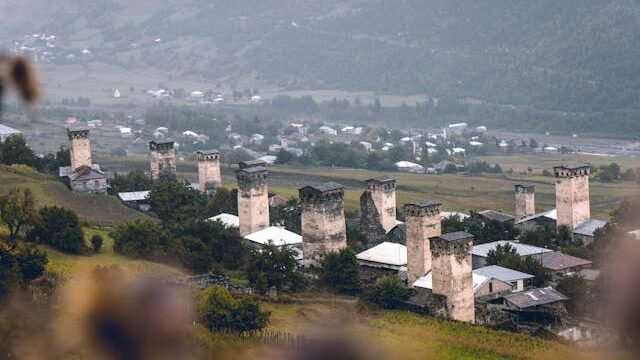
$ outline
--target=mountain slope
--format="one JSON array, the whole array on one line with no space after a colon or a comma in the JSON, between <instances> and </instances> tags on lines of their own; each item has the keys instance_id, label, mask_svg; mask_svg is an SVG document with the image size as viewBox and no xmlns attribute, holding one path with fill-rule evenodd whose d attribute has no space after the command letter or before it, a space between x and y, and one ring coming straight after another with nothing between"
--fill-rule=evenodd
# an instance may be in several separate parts
<instances>
[{"instance_id":1,"label":"mountain slope","mask_svg":"<svg viewBox=\"0 0 640 360\"><path fill-rule=\"evenodd\" d=\"M71 51L88 47L94 50L92 61L102 61L118 65L128 71L151 68L174 77L191 76L233 83L246 76L265 86L286 89L325 89L364 90L398 94L427 94L444 97L475 98L495 103L533 106L542 109L583 112L638 108L640 88L637 60L640 54L640 4L631 0L500 1L444 0L329 0L317 2L307 0L163 1L139 0L135 2L120 0L79 1L9 0L0 5L0 12L10 7L16 15L8 23L0 39L7 39L35 31L52 32L59 36L62 48Z\"/></svg>"}]
</instances>

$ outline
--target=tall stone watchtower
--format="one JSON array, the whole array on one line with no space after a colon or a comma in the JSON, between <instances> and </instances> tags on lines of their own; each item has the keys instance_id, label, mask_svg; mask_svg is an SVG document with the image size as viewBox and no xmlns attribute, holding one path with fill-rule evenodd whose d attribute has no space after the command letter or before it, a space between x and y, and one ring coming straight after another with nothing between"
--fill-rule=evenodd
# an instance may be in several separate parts
<instances>
[{"instance_id":1,"label":"tall stone watchtower","mask_svg":"<svg viewBox=\"0 0 640 360\"><path fill-rule=\"evenodd\" d=\"M344 187L336 183L330 182L316 186L306 186L299 189L299 198L301 202L302 210L301 219L303 246L303 263L304 267L318 266L320 262L327 253L338 251L346 247L346 227L344 209Z\"/></svg>"},{"instance_id":2,"label":"tall stone watchtower","mask_svg":"<svg viewBox=\"0 0 640 360\"><path fill-rule=\"evenodd\" d=\"M515 184L515 215L517 220L521 219L528 216L535 214L535 188L533 184Z\"/></svg>"},{"instance_id":3,"label":"tall stone watchtower","mask_svg":"<svg viewBox=\"0 0 640 360\"><path fill-rule=\"evenodd\" d=\"M221 186L220 156L220 152L214 150L203 150L197 151L198 175L199 185L200 191L206 194L211 192Z\"/></svg>"},{"instance_id":4,"label":"tall stone watchtower","mask_svg":"<svg viewBox=\"0 0 640 360\"><path fill-rule=\"evenodd\" d=\"M269 206L267 182L267 169L262 166L241 167L236 173L238 185L238 193L237 197L238 203L239 227L240 235L245 236L252 233L269 227L270 222L269 215Z\"/></svg>"},{"instance_id":5,"label":"tall stone watchtower","mask_svg":"<svg viewBox=\"0 0 640 360\"><path fill-rule=\"evenodd\" d=\"M472 269L472 257L473 235L463 231L436 236L430 239L430 245L432 260L432 293L445 296L447 300L447 311L449 318L454 320L473 323L475 319L475 314Z\"/></svg>"},{"instance_id":6,"label":"tall stone watchtower","mask_svg":"<svg viewBox=\"0 0 640 360\"><path fill-rule=\"evenodd\" d=\"M83 166L91 167L92 163L89 133L89 128L75 128L73 129L67 129L67 133L70 143L71 170L74 171Z\"/></svg>"},{"instance_id":7,"label":"tall stone watchtower","mask_svg":"<svg viewBox=\"0 0 640 360\"><path fill-rule=\"evenodd\" d=\"M419 278L425 275L432 267L432 262L430 250L430 238L441 235L441 224L440 203L432 201L420 201L422 202L409 203L404 205L406 233L407 260L408 282L410 286Z\"/></svg>"},{"instance_id":8,"label":"tall stone watchtower","mask_svg":"<svg viewBox=\"0 0 640 360\"><path fill-rule=\"evenodd\" d=\"M388 177L384 178L375 178L367 180L367 187L364 193L369 193L377 210L380 222L386 233L389 231L396 225L396 183L395 179Z\"/></svg>"},{"instance_id":9,"label":"tall stone watchtower","mask_svg":"<svg viewBox=\"0 0 640 360\"><path fill-rule=\"evenodd\" d=\"M152 180L158 180L163 175L169 175L176 176L176 154L173 141L159 142L151 141L149 143L151 159L150 167Z\"/></svg>"},{"instance_id":10,"label":"tall stone watchtower","mask_svg":"<svg viewBox=\"0 0 640 360\"><path fill-rule=\"evenodd\" d=\"M554 167L554 172L556 180L556 196L557 226L566 225L572 230L586 220L590 218L590 203L589 184L590 166L586 164L578 164L576 165L566 165Z\"/></svg>"}]
</instances>

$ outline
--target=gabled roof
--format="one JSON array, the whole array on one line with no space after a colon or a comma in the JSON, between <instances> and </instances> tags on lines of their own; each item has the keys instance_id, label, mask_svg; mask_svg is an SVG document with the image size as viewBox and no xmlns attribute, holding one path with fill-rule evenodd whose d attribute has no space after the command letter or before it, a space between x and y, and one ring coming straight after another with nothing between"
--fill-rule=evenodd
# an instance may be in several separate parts
<instances>
[{"instance_id":1,"label":"gabled roof","mask_svg":"<svg viewBox=\"0 0 640 360\"><path fill-rule=\"evenodd\" d=\"M518 220L515 224L519 224L527 222L542 217L552 220L557 220L557 209L553 209L548 211L542 212L522 218L522 219Z\"/></svg>"},{"instance_id":2,"label":"gabled roof","mask_svg":"<svg viewBox=\"0 0 640 360\"><path fill-rule=\"evenodd\" d=\"M380 244L356 255L357 259L360 260L382 264L386 265L401 266L407 266L407 249L405 245L388 242L384 242Z\"/></svg>"},{"instance_id":3,"label":"gabled roof","mask_svg":"<svg viewBox=\"0 0 640 360\"><path fill-rule=\"evenodd\" d=\"M495 220L501 222L513 221L514 217L510 215L496 211L492 210L486 210L478 212L478 214L487 219L491 220Z\"/></svg>"},{"instance_id":4,"label":"gabled roof","mask_svg":"<svg viewBox=\"0 0 640 360\"><path fill-rule=\"evenodd\" d=\"M591 265L592 261L588 260L565 254L559 251L545 253L540 255L540 260L543 266L548 269L555 271L558 271L582 266Z\"/></svg>"},{"instance_id":5,"label":"gabled roof","mask_svg":"<svg viewBox=\"0 0 640 360\"><path fill-rule=\"evenodd\" d=\"M473 270L476 274L487 276L485 277L494 278L506 282L510 282L514 281L527 279L534 278L534 275L529 274L521 272L507 268L495 265L487 266Z\"/></svg>"},{"instance_id":6,"label":"gabled roof","mask_svg":"<svg viewBox=\"0 0 640 360\"><path fill-rule=\"evenodd\" d=\"M118 193L118 197L123 201L127 202L128 201L140 201L148 199L148 198L150 191L135 191L133 192L122 192Z\"/></svg>"},{"instance_id":7,"label":"gabled roof","mask_svg":"<svg viewBox=\"0 0 640 360\"><path fill-rule=\"evenodd\" d=\"M495 250L498 245L502 245L509 244L513 247L520 256L527 256L549 252L553 250L547 249L512 241L501 240L488 243L473 246L472 254L475 256L486 257L490 250Z\"/></svg>"},{"instance_id":8,"label":"gabled roof","mask_svg":"<svg viewBox=\"0 0 640 360\"><path fill-rule=\"evenodd\" d=\"M432 271L429 271L426 275L422 277L417 279L412 285L414 287L428 289L432 289L433 287L432 283L433 283ZM474 270L472 273L473 289L474 293L478 291L483 284L487 282L490 278L480 274L477 274Z\"/></svg>"},{"instance_id":9,"label":"gabled roof","mask_svg":"<svg viewBox=\"0 0 640 360\"><path fill-rule=\"evenodd\" d=\"M93 167L87 166L86 165L80 167L73 172L69 177L71 181L80 181L95 180L102 179L106 178L105 173Z\"/></svg>"},{"instance_id":10,"label":"gabled roof","mask_svg":"<svg viewBox=\"0 0 640 360\"><path fill-rule=\"evenodd\" d=\"M250 234L244 237L247 240L260 244L265 245L272 241L276 246L280 246L298 244L302 244L302 237L297 234L280 227L271 226L266 228Z\"/></svg>"},{"instance_id":11,"label":"gabled roof","mask_svg":"<svg viewBox=\"0 0 640 360\"><path fill-rule=\"evenodd\" d=\"M554 303L560 301L567 301L569 298L549 286L545 288L537 288L530 290L503 296L506 302L520 309L524 309L537 306Z\"/></svg>"},{"instance_id":12,"label":"gabled roof","mask_svg":"<svg viewBox=\"0 0 640 360\"><path fill-rule=\"evenodd\" d=\"M220 214L215 216L207 219L209 221L217 221L221 223L226 227L231 228L239 228L239 217L236 215L226 213L222 213Z\"/></svg>"},{"instance_id":13,"label":"gabled roof","mask_svg":"<svg viewBox=\"0 0 640 360\"><path fill-rule=\"evenodd\" d=\"M594 236L595 231L605 226L607 223L606 221L595 219L587 219L573 230L573 233L576 234L586 236Z\"/></svg>"}]
</instances>

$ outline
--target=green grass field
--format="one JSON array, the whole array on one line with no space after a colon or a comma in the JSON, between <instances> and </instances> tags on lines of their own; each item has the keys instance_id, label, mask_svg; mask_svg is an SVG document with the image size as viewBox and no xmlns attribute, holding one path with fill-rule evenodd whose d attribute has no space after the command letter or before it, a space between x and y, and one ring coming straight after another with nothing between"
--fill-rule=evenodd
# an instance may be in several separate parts
<instances>
[{"instance_id":1,"label":"green grass field","mask_svg":"<svg viewBox=\"0 0 640 360\"><path fill-rule=\"evenodd\" d=\"M144 215L123 205L116 197L104 195L71 192L65 185L53 177L38 173L25 166L8 166L0 165L0 195L5 194L15 188L27 188L31 190L39 206L61 206L75 211L80 219L92 225L111 226L127 221L143 217Z\"/></svg>"},{"instance_id":2,"label":"green grass field","mask_svg":"<svg viewBox=\"0 0 640 360\"><path fill-rule=\"evenodd\" d=\"M271 312L270 329L276 331L304 334L322 330L322 324L338 324L357 339L361 339L366 346L381 347L386 356L380 358L409 359L575 359L600 358L599 354L583 352L556 342L521 334L490 330L484 327L444 321L403 311L375 311L359 312L356 304L343 301L325 302L317 302L282 304L264 303L264 307Z\"/></svg>"}]
</instances>

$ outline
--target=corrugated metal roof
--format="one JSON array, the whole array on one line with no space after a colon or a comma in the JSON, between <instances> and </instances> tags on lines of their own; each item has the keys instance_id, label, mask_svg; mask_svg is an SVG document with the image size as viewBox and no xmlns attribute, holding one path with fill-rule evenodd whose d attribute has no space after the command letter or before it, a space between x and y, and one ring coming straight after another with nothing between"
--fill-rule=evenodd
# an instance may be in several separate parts
<instances>
[{"instance_id":1,"label":"corrugated metal roof","mask_svg":"<svg viewBox=\"0 0 640 360\"><path fill-rule=\"evenodd\" d=\"M521 309L553 303L555 302L568 300L567 297L551 287L544 288L537 288L522 292L511 294L504 297L507 302Z\"/></svg>"},{"instance_id":2,"label":"corrugated metal roof","mask_svg":"<svg viewBox=\"0 0 640 360\"><path fill-rule=\"evenodd\" d=\"M268 244L271 240L276 246L280 246L298 244L302 243L302 237L297 234L280 227L271 226L271 227L266 228L250 234L244 237L245 239L264 245Z\"/></svg>"},{"instance_id":3,"label":"corrugated metal roof","mask_svg":"<svg viewBox=\"0 0 640 360\"><path fill-rule=\"evenodd\" d=\"M432 276L432 271L429 271L426 275L422 277L417 279L412 285L417 288L432 289L432 285L433 281ZM472 273L473 289L474 293L486 282L491 279L490 278L480 274L478 274L474 271Z\"/></svg>"},{"instance_id":4,"label":"corrugated metal roof","mask_svg":"<svg viewBox=\"0 0 640 360\"><path fill-rule=\"evenodd\" d=\"M141 201L147 199L149 195L150 191L136 191L134 192L122 192L118 193L118 197L123 201Z\"/></svg>"},{"instance_id":5,"label":"corrugated metal roof","mask_svg":"<svg viewBox=\"0 0 640 360\"><path fill-rule=\"evenodd\" d=\"M557 209L553 209L548 211L542 212L522 218L522 219L516 222L516 224L519 224L527 222L535 219L540 217L544 217L553 220L557 220Z\"/></svg>"},{"instance_id":6,"label":"corrugated metal roof","mask_svg":"<svg viewBox=\"0 0 640 360\"><path fill-rule=\"evenodd\" d=\"M215 216L207 219L209 221L218 221L224 225L225 226L231 228L239 228L239 217L235 215L226 213L222 213L220 214Z\"/></svg>"},{"instance_id":7,"label":"corrugated metal roof","mask_svg":"<svg viewBox=\"0 0 640 360\"><path fill-rule=\"evenodd\" d=\"M357 259L372 262L389 265L400 266L407 265L407 249L405 245L389 242L384 242L380 244L356 255Z\"/></svg>"},{"instance_id":8,"label":"corrugated metal roof","mask_svg":"<svg viewBox=\"0 0 640 360\"><path fill-rule=\"evenodd\" d=\"M534 278L534 275L529 274L521 272L507 268L495 265L491 265L474 270L474 274L475 273L488 277L493 278L506 282L510 282L519 280L524 279Z\"/></svg>"},{"instance_id":9,"label":"corrugated metal roof","mask_svg":"<svg viewBox=\"0 0 640 360\"><path fill-rule=\"evenodd\" d=\"M476 245L473 247L472 254L476 256L486 257L490 250L495 250L498 245L502 245L509 244L513 247L520 256L527 256L549 252L553 250L538 247L530 245L520 243L512 241L501 240L488 243Z\"/></svg>"},{"instance_id":10,"label":"corrugated metal roof","mask_svg":"<svg viewBox=\"0 0 640 360\"><path fill-rule=\"evenodd\" d=\"M505 222L514 220L514 217L510 215L493 210L486 210L478 212L478 214L490 220L495 220L501 222Z\"/></svg>"},{"instance_id":11,"label":"corrugated metal roof","mask_svg":"<svg viewBox=\"0 0 640 360\"><path fill-rule=\"evenodd\" d=\"M558 271L592 264L592 261L580 258L565 254L559 251L545 253L540 255L540 260L544 267L554 271Z\"/></svg>"},{"instance_id":12,"label":"corrugated metal roof","mask_svg":"<svg viewBox=\"0 0 640 360\"><path fill-rule=\"evenodd\" d=\"M596 219L587 219L581 224L576 227L572 233L587 236L594 236L595 231L605 226L607 222L602 220Z\"/></svg>"},{"instance_id":13,"label":"corrugated metal roof","mask_svg":"<svg viewBox=\"0 0 640 360\"><path fill-rule=\"evenodd\" d=\"M443 219L448 218L454 216L459 218L459 220L463 220L470 217L469 215L461 212L457 212L441 211L441 218Z\"/></svg>"},{"instance_id":14,"label":"corrugated metal roof","mask_svg":"<svg viewBox=\"0 0 640 360\"><path fill-rule=\"evenodd\" d=\"M439 236L436 237L443 240L444 240L448 242L453 242L466 239L473 238L473 235L465 231L457 231L459 232L455 232L443 234Z\"/></svg>"}]
</instances>

